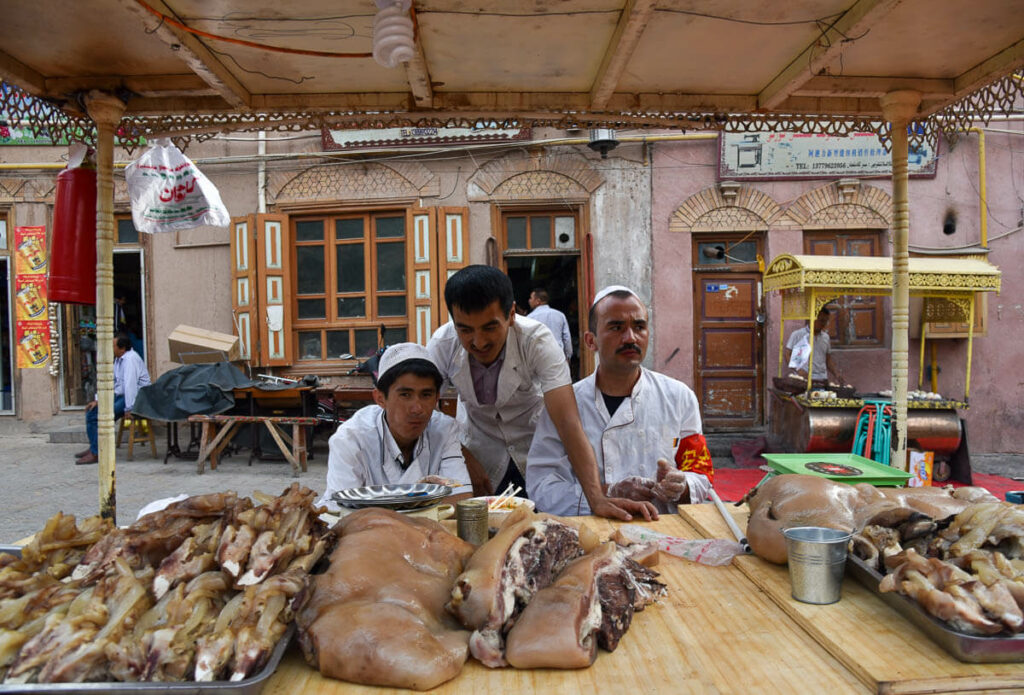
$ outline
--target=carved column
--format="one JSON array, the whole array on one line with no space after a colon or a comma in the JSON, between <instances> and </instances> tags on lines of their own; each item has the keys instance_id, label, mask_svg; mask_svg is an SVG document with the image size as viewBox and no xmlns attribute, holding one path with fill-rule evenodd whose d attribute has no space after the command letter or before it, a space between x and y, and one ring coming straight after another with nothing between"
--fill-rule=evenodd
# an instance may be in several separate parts
<instances>
[{"instance_id":1,"label":"carved column","mask_svg":"<svg viewBox=\"0 0 1024 695\"><path fill-rule=\"evenodd\" d=\"M113 207L113 161L114 137L126 105L114 96L94 90L85 98L86 108L97 129L97 315L96 319L99 467L99 499L101 516L116 521L116 496L113 370L113 253L114 228Z\"/></svg>"},{"instance_id":2,"label":"carved column","mask_svg":"<svg viewBox=\"0 0 1024 695\"><path fill-rule=\"evenodd\" d=\"M908 468L906 451L907 441L907 393L909 350L909 256L908 245L909 223L908 178L908 126L918 109L921 97L917 91L901 90L887 93L880 100L884 116L891 123L891 145L893 196L893 278L892 303L892 386L896 425L895 450L892 455L891 465L904 471Z\"/></svg>"}]
</instances>

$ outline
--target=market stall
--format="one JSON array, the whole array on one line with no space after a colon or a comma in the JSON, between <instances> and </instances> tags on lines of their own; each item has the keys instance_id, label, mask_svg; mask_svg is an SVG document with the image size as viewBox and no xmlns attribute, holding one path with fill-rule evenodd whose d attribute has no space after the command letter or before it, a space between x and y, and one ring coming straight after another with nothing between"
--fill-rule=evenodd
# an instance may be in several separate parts
<instances>
[{"instance_id":1,"label":"market stall","mask_svg":"<svg viewBox=\"0 0 1024 695\"><path fill-rule=\"evenodd\" d=\"M936 456L950 456L959 448L962 436L959 411L968 409L975 300L976 294L1000 290L1000 270L979 255L958 258L909 258L909 294L922 300L921 322L965 322L968 327L964 394L959 398L907 399L907 440L918 448L936 452ZM764 291L782 294L778 376L783 377L785 321L812 321L825 305L841 296L890 296L893 288L893 258L884 257L792 255L783 254L769 262L764 275ZM811 390L811 374L808 370L806 391L794 394L771 388L770 432L774 445L785 450L806 452L851 451L858 415L867 402L894 403L894 394L859 394L843 397ZM926 339L921 331L920 362L923 370ZM810 339L812 351L814 336L812 330Z\"/></svg>"}]
</instances>

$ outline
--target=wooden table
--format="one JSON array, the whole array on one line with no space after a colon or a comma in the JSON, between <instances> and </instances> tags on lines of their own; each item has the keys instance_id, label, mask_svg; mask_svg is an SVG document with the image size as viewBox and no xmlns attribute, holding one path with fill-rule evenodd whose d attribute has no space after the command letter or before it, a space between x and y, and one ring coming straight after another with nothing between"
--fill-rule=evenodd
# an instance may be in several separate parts
<instances>
[{"instance_id":1,"label":"wooden table","mask_svg":"<svg viewBox=\"0 0 1024 695\"><path fill-rule=\"evenodd\" d=\"M506 695L521 693L770 693L867 693L871 690L764 595L735 566L705 567L663 554L658 568L669 587L669 596L637 615L614 653L601 652L592 668L572 671L498 669L490 670L471 658L459 676L431 692L443 694ZM293 646L263 690L263 695L302 693L318 695L362 693L377 695L405 691L356 685L324 678L306 664L298 648ZM652 526L669 534L697 539L701 535L678 516L665 516ZM587 522L604 537L615 523L591 518Z\"/></svg>"},{"instance_id":2,"label":"wooden table","mask_svg":"<svg viewBox=\"0 0 1024 695\"><path fill-rule=\"evenodd\" d=\"M734 559L733 566L749 580L746 591L770 599L761 601L779 608L788 616L790 624L801 628L873 691L880 693L941 693L961 691L1023 691L1024 687L1024 664L973 664L960 662L945 652L916 627L885 604L869 590L850 577L844 580L841 600L836 604L821 606L802 603L791 598L788 568L769 563L755 556L742 556ZM680 515L705 537L732 538L727 526L713 505L680 506ZM733 515L741 529L746 527L747 512L736 509Z\"/></svg>"}]
</instances>

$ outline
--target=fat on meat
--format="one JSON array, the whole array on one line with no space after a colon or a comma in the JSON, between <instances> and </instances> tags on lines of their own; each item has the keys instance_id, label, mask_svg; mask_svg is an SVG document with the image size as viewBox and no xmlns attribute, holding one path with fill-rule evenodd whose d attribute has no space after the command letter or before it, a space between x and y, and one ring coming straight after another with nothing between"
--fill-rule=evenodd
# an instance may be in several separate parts
<instances>
[{"instance_id":1,"label":"fat on meat","mask_svg":"<svg viewBox=\"0 0 1024 695\"><path fill-rule=\"evenodd\" d=\"M980 488L960 488L953 491L935 487L905 488L878 488L868 484L849 485L810 475L787 474L774 477L758 487L747 500L750 512L747 530L747 538L754 553L771 562L784 565L787 560L786 544L782 533L783 528L798 526L819 526L855 532L870 524L894 526L921 514L937 521L958 514L976 500L991 496Z\"/></svg>"},{"instance_id":2,"label":"fat on meat","mask_svg":"<svg viewBox=\"0 0 1024 695\"><path fill-rule=\"evenodd\" d=\"M299 641L307 660L325 676L362 684L429 690L456 676L468 657L469 634L444 610L452 585L475 548L445 530L439 523L426 519L410 518L385 509L364 509L345 517L334 529L341 537L325 572L312 578L310 590L297 614Z\"/></svg>"}]
</instances>

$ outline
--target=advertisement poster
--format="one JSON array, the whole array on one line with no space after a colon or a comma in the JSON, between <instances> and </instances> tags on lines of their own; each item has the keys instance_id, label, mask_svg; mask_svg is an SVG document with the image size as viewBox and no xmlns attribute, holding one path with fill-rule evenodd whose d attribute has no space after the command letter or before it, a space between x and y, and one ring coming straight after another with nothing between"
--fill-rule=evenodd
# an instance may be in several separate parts
<instances>
[{"instance_id":1,"label":"advertisement poster","mask_svg":"<svg viewBox=\"0 0 1024 695\"><path fill-rule=\"evenodd\" d=\"M751 180L891 176L891 156L874 133L858 133L847 136L835 136L819 134L770 133L741 134L736 133L722 133L720 137L720 151L719 174L721 179L747 179ZM908 155L909 176L928 177L936 174L937 154L930 145L918 146L910 145Z\"/></svg>"},{"instance_id":2,"label":"advertisement poster","mask_svg":"<svg viewBox=\"0 0 1024 695\"><path fill-rule=\"evenodd\" d=\"M47 313L47 256L45 227L16 227L14 236L15 262L14 266L16 319L17 364L18 368L36 368L45 366L49 358L49 323Z\"/></svg>"}]
</instances>

